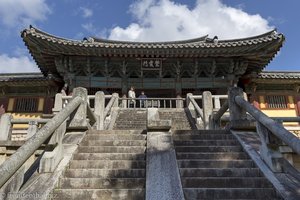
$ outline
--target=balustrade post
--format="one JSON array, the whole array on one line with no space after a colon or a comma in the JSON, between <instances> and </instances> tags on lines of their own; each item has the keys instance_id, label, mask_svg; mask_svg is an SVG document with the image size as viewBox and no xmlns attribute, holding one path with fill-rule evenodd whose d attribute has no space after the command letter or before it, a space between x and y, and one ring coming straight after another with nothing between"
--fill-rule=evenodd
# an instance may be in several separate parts
<instances>
[{"instance_id":1,"label":"balustrade post","mask_svg":"<svg viewBox=\"0 0 300 200\"><path fill-rule=\"evenodd\" d=\"M119 94L118 93L114 93L113 92L112 97L116 99L115 100L112 107L114 107L115 108L119 106Z\"/></svg>"},{"instance_id":2,"label":"balustrade post","mask_svg":"<svg viewBox=\"0 0 300 200\"><path fill-rule=\"evenodd\" d=\"M233 128L242 127L250 124L248 123L247 118L247 117L245 109L241 108L240 106L236 104L235 99L236 95L237 96L245 97L244 96L242 89L237 87L230 87L228 92L228 103L230 115L230 127Z\"/></svg>"},{"instance_id":3,"label":"balustrade post","mask_svg":"<svg viewBox=\"0 0 300 200\"><path fill-rule=\"evenodd\" d=\"M39 173L49 173L54 172L60 162L63 158L63 152L64 148L62 143L66 130L66 122L63 122L54 132L51 137L48 143L44 153L40 161L39 168Z\"/></svg>"},{"instance_id":4,"label":"balustrade post","mask_svg":"<svg viewBox=\"0 0 300 200\"><path fill-rule=\"evenodd\" d=\"M71 129L87 129L88 125L87 118L87 106L88 96L87 89L80 87L78 87L73 89L73 94L72 99L73 99L78 96L82 98L83 100L83 101L74 113L70 116L70 120L69 127Z\"/></svg>"},{"instance_id":5,"label":"balustrade post","mask_svg":"<svg viewBox=\"0 0 300 200\"><path fill-rule=\"evenodd\" d=\"M177 99L176 102L176 108L183 108L183 102L180 95L177 95L176 98L180 98L181 99Z\"/></svg>"},{"instance_id":6,"label":"balustrade post","mask_svg":"<svg viewBox=\"0 0 300 200\"><path fill-rule=\"evenodd\" d=\"M1 116L0 123L0 139L1 141L10 140L11 138L12 125L11 123L12 115L9 113L5 113Z\"/></svg>"},{"instance_id":7,"label":"balustrade post","mask_svg":"<svg viewBox=\"0 0 300 200\"><path fill-rule=\"evenodd\" d=\"M27 134L26 139L29 139L30 138L38 132L38 122L36 121L31 121L27 124L29 124L29 126L27 130Z\"/></svg>"},{"instance_id":8,"label":"balustrade post","mask_svg":"<svg viewBox=\"0 0 300 200\"><path fill-rule=\"evenodd\" d=\"M193 94L191 93L187 93L186 98L186 107L189 107L187 108L192 109L193 108L192 104L190 100L192 98Z\"/></svg>"},{"instance_id":9,"label":"balustrade post","mask_svg":"<svg viewBox=\"0 0 300 200\"><path fill-rule=\"evenodd\" d=\"M104 92L100 91L98 91L97 93L96 91L95 98L95 114L97 117L97 130L103 130L104 128L104 117L105 101L105 96Z\"/></svg>"},{"instance_id":10,"label":"balustrade post","mask_svg":"<svg viewBox=\"0 0 300 200\"><path fill-rule=\"evenodd\" d=\"M206 129L206 130L210 128L210 116L212 115L213 109L212 95L210 91L204 91L202 95L202 103L203 115L204 129Z\"/></svg>"},{"instance_id":11,"label":"balustrade post","mask_svg":"<svg viewBox=\"0 0 300 200\"><path fill-rule=\"evenodd\" d=\"M260 154L262 158L273 172L282 172L282 166L279 160L283 157L280 151L280 145L283 142L279 139L267 129L264 125L257 121L256 126L257 132L259 135L261 140L260 153Z\"/></svg>"},{"instance_id":12,"label":"balustrade post","mask_svg":"<svg viewBox=\"0 0 300 200\"><path fill-rule=\"evenodd\" d=\"M61 93L57 93L55 96L54 108L52 110L54 114L58 113L61 109L62 111L63 106L63 102L62 95Z\"/></svg>"},{"instance_id":13,"label":"balustrade post","mask_svg":"<svg viewBox=\"0 0 300 200\"><path fill-rule=\"evenodd\" d=\"M221 108L220 99L219 97L214 97L214 108L216 109L220 109Z\"/></svg>"},{"instance_id":14,"label":"balustrade post","mask_svg":"<svg viewBox=\"0 0 300 200\"><path fill-rule=\"evenodd\" d=\"M128 100L124 99L122 101L122 108L127 108L127 101ZM126 97L125 93L122 97L122 98L126 98Z\"/></svg>"}]
</instances>

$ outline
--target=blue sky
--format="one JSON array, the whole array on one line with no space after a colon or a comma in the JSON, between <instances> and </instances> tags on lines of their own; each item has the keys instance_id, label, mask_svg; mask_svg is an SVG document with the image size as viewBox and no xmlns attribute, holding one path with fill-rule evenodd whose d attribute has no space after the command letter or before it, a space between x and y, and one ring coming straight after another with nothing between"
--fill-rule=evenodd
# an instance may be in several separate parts
<instances>
[{"instance_id":1,"label":"blue sky","mask_svg":"<svg viewBox=\"0 0 300 200\"><path fill-rule=\"evenodd\" d=\"M286 36L286 41L280 52L271 63L267 66L266 70L300 70L300 39L300 32L299 22L300 18L300 0L294 0L284 1L264 0L165 0L63 0L58 1L44 0L0 0L0 73L25 72L39 71L24 45L20 36L21 29L28 28L30 24L51 34L67 38L80 40L84 37L95 36L110 39L140 41L154 41L177 40L199 37L207 34L211 37L218 35L220 39L240 38L258 35L275 28Z\"/></svg>"}]
</instances>

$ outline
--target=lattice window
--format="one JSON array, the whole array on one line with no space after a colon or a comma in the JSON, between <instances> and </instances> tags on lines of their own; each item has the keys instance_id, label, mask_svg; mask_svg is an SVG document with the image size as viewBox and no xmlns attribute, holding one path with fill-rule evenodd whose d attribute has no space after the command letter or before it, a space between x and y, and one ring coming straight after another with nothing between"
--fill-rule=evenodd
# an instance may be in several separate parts
<instances>
[{"instance_id":1,"label":"lattice window","mask_svg":"<svg viewBox=\"0 0 300 200\"><path fill-rule=\"evenodd\" d=\"M285 96L279 96L275 95L273 96L266 96L266 102L268 106L268 108L278 108L283 109L287 108L287 100Z\"/></svg>"},{"instance_id":2,"label":"lattice window","mask_svg":"<svg viewBox=\"0 0 300 200\"><path fill-rule=\"evenodd\" d=\"M17 112L37 112L38 106L38 98L34 98L24 97L22 98L16 98L15 107L14 111Z\"/></svg>"}]
</instances>

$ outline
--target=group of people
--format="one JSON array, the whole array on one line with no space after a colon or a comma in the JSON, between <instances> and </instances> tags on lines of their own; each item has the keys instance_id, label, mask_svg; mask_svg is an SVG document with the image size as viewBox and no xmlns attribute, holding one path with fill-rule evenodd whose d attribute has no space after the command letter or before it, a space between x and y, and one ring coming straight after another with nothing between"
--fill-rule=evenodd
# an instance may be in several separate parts
<instances>
[{"instance_id":1,"label":"group of people","mask_svg":"<svg viewBox=\"0 0 300 200\"><path fill-rule=\"evenodd\" d=\"M135 107L136 101L135 102L136 96L135 91L133 86L131 86L129 91L128 92L128 98L132 98L129 101L129 107ZM140 99L141 107L146 107L146 101L147 97L144 92L145 91L141 91L141 93L138 97L139 101Z\"/></svg>"}]
</instances>

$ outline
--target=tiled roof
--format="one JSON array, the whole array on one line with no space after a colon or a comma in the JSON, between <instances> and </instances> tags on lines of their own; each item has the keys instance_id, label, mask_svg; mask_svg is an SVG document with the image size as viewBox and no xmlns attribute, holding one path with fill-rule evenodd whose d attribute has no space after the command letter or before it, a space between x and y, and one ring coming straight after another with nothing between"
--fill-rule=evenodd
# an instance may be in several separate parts
<instances>
[{"instance_id":1,"label":"tiled roof","mask_svg":"<svg viewBox=\"0 0 300 200\"><path fill-rule=\"evenodd\" d=\"M32 84L37 86L37 85L41 86L43 85L47 85L51 82L60 82L62 81L58 78L54 77L51 75L50 74L46 77L41 73L3 73L5 74L0 74L0 84L3 85L20 85L24 84L26 87L26 84L32 85Z\"/></svg>"},{"instance_id":2,"label":"tiled roof","mask_svg":"<svg viewBox=\"0 0 300 200\"><path fill-rule=\"evenodd\" d=\"M258 74L258 78L265 79L300 79L300 71L290 72L292 71L265 71Z\"/></svg>"},{"instance_id":3,"label":"tiled roof","mask_svg":"<svg viewBox=\"0 0 300 200\"><path fill-rule=\"evenodd\" d=\"M51 35L33 27L24 30L21 35L32 56L44 75L50 73L60 75L56 68L55 58L66 56L83 56L109 58L145 58L149 57L172 58L179 58L183 57L188 58L218 58L241 59L245 60L248 64L247 72L256 71L261 71L274 57L281 47L285 39L283 34L278 33L274 30L258 36L240 39L230 40L221 40L215 41L205 36L198 38L187 40L163 42L140 42L118 41L94 38L88 38L81 41L67 39Z\"/></svg>"},{"instance_id":4,"label":"tiled roof","mask_svg":"<svg viewBox=\"0 0 300 200\"><path fill-rule=\"evenodd\" d=\"M157 42L141 42L121 41L109 40L90 37L91 38L84 38L82 41L78 40L72 40L59 37L51 35L40 30L32 27L28 29L25 29L22 33L22 37L25 38L31 36L43 40L57 44L72 46L105 48L128 48L137 49L141 48L145 49L151 49L180 48L215 48L234 47L238 47L251 45L255 45L269 42L274 40L283 39L283 35L278 33L274 30L258 36L240 39L228 40L220 40L216 43L213 42L213 39L208 38L208 36L199 37L194 39L177 41Z\"/></svg>"}]
</instances>

